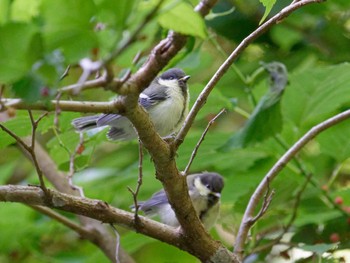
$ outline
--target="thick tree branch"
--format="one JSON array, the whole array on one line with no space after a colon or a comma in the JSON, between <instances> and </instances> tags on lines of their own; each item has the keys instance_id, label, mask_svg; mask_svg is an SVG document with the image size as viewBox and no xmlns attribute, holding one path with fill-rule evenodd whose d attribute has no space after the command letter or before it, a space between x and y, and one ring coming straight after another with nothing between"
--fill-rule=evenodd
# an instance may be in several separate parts
<instances>
[{"instance_id":1,"label":"thick tree branch","mask_svg":"<svg viewBox=\"0 0 350 263\"><path fill-rule=\"evenodd\" d=\"M113 101L109 102L99 102L77 101L70 101L58 100L60 101L55 100L39 102L29 104L25 102L20 99L2 99L1 102L7 107L12 107L18 109L45 110L43 111L55 111L57 105L61 111L67 111L89 113L119 113L123 111L124 107L122 98Z\"/></svg>"},{"instance_id":2,"label":"thick tree branch","mask_svg":"<svg viewBox=\"0 0 350 263\"><path fill-rule=\"evenodd\" d=\"M144 217L140 217L140 224L135 227L134 214L126 211L115 208L102 201L79 197L62 193L54 190L49 190L47 195L39 187L27 186L20 186L8 185L6 186L0 186L0 202L17 202L29 205L49 207L95 219L101 222L111 224L116 224L157 239L170 244L178 246L180 243L181 248L185 248L178 232L173 228Z\"/></svg>"},{"instance_id":3,"label":"thick tree branch","mask_svg":"<svg viewBox=\"0 0 350 263\"><path fill-rule=\"evenodd\" d=\"M325 0L304 0L292 4L288 6L283 9L277 14L260 26L257 29L244 39L242 41L230 55L220 67L213 76L200 94L189 113L181 129L177 135L175 142L176 147L178 147L183 143L184 139L193 123L195 118L199 111L204 105L209 95L212 90L237 58L245 49L248 46L255 40L274 25L282 20L288 16L294 11L306 5L310 4L323 2Z\"/></svg>"},{"instance_id":4,"label":"thick tree branch","mask_svg":"<svg viewBox=\"0 0 350 263\"><path fill-rule=\"evenodd\" d=\"M242 220L237 236L234 250L239 256L241 259L243 256L244 248L244 244L250 229L250 221L254 216L254 212L260 200L267 188L269 183L275 178L286 165L303 147L320 133L325 130L349 118L350 118L350 110L346 111L332 117L321 123L315 126L311 129L292 146L275 164L266 175L260 183L254 192L250 199Z\"/></svg>"}]
</instances>

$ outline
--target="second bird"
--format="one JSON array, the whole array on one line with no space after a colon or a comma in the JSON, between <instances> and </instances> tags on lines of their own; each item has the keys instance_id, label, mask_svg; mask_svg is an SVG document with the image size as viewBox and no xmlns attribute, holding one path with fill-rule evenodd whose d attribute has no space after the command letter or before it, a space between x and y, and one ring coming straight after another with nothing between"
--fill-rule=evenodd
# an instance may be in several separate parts
<instances>
[{"instance_id":1,"label":"second bird","mask_svg":"<svg viewBox=\"0 0 350 263\"><path fill-rule=\"evenodd\" d=\"M189 101L189 94L187 84L187 80L191 77L184 73L184 71L178 68L173 68L166 71L158 77L154 79L150 85L139 95L139 102L149 114L157 132L163 137L170 135L173 133L178 131L183 123L188 113ZM136 138L137 136L134 128L130 121L125 117L117 114L102 114L73 119L72 124L76 130L80 132L99 127L107 126L111 127L107 133L107 137L112 140L127 140Z\"/></svg>"}]
</instances>

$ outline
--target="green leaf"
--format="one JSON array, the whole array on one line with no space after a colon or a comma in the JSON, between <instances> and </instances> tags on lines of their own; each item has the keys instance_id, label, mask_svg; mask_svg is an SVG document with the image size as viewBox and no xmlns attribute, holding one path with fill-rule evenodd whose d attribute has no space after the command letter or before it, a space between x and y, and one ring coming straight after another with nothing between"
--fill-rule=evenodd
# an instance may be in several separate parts
<instances>
[{"instance_id":1,"label":"green leaf","mask_svg":"<svg viewBox=\"0 0 350 263\"><path fill-rule=\"evenodd\" d=\"M12 88L16 96L21 98L29 102L34 102L40 99L41 95L41 90L44 86L44 83L40 77L35 74L29 74L23 78L18 81L14 83Z\"/></svg>"},{"instance_id":2,"label":"green leaf","mask_svg":"<svg viewBox=\"0 0 350 263\"><path fill-rule=\"evenodd\" d=\"M159 15L158 20L159 24L163 27L186 35L190 35L200 37L204 39L207 35L206 27L203 19L198 13L194 11L192 6L185 2L181 2L169 9L165 12Z\"/></svg>"},{"instance_id":3,"label":"green leaf","mask_svg":"<svg viewBox=\"0 0 350 263\"><path fill-rule=\"evenodd\" d=\"M326 252L332 250L337 249L338 245L336 244L317 244L313 245L303 245L299 247L304 250L313 252L319 255L321 255Z\"/></svg>"},{"instance_id":4,"label":"green leaf","mask_svg":"<svg viewBox=\"0 0 350 263\"><path fill-rule=\"evenodd\" d=\"M10 0L1 0L0 3L0 25L4 24L5 23L9 20Z\"/></svg>"},{"instance_id":5,"label":"green leaf","mask_svg":"<svg viewBox=\"0 0 350 263\"><path fill-rule=\"evenodd\" d=\"M263 5L265 7L265 11L264 14L259 23L260 24L264 21L271 11L273 7L276 2L276 0L260 0L260 1Z\"/></svg>"},{"instance_id":6,"label":"green leaf","mask_svg":"<svg viewBox=\"0 0 350 263\"><path fill-rule=\"evenodd\" d=\"M273 62L265 65L270 74L270 88L266 95L262 97L244 127L228 140L228 142L223 147L219 148L224 151L227 151L231 149L245 147L250 144L262 141L280 132L282 128L282 116L280 106L280 100L287 82L287 70L283 64L277 62Z\"/></svg>"},{"instance_id":7,"label":"green leaf","mask_svg":"<svg viewBox=\"0 0 350 263\"><path fill-rule=\"evenodd\" d=\"M118 29L121 30L125 27L127 20L128 17L132 14L132 10L134 6L135 2L135 0L120 0L116 1L106 0L96 0L93 2L95 2L97 6L99 11L100 17L104 19L102 22L109 22L109 23L113 22Z\"/></svg>"},{"instance_id":8,"label":"green leaf","mask_svg":"<svg viewBox=\"0 0 350 263\"><path fill-rule=\"evenodd\" d=\"M282 24L277 25L272 28L271 27L270 35L272 39L276 44L280 46L281 49L285 51L289 51L293 46L303 40L303 36L301 32L292 29Z\"/></svg>"},{"instance_id":9,"label":"green leaf","mask_svg":"<svg viewBox=\"0 0 350 263\"><path fill-rule=\"evenodd\" d=\"M282 109L284 117L290 120L298 129L302 134L304 132L314 125L337 112L339 108L345 105L349 105L350 97L350 73L350 63L344 63L339 65L308 69L290 75L289 79L290 85L282 99L283 108Z\"/></svg>"},{"instance_id":10,"label":"green leaf","mask_svg":"<svg viewBox=\"0 0 350 263\"><path fill-rule=\"evenodd\" d=\"M26 22L30 21L31 19L39 14L39 9L41 2L41 0L14 0L11 6L11 17L13 21Z\"/></svg>"},{"instance_id":11,"label":"green leaf","mask_svg":"<svg viewBox=\"0 0 350 263\"><path fill-rule=\"evenodd\" d=\"M211 11L205 18L205 20L212 20L218 17L226 16L234 12L235 8L236 7L231 7L229 10L217 13L215 13Z\"/></svg>"},{"instance_id":12,"label":"green leaf","mask_svg":"<svg viewBox=\"0 0 350 263\"><path fill-rule=\"evenodd\" d=\"M10 83L23 77L31 68L33 64L41 55L41 40L37 32L37 28L31 24L9 23L0 27L0 39L7 41L1 41L0 46L0 83Z\"/></svg>"},{"instance_id":13,"label":"green leaf","mask_svg":"<svg viewBox=\"0 0 350 263\"><path fill-rule=\"evenodd\" d=\"M43 34L46 46L49 50L61 49L66 56L68 62L76 62L80 59L89 55L92 48L96 46L97 41L92 20L95 14L96 6L92 0L46 0L42 5L44 21L44 30Z\"/></svg>"},{"instance_id":14,"label":"green leaf","mask_svg":"<svg viewBox=\"0 0 350 263\"><path fill-rule=\"evenodd\" d=\"M27 136L31 134L32 128L28 115L25 111L14 118L2 123L5 127L17 135L17 136L22 137ZM0 139L1 137L0 144L0 148L3 148L15 142L15 139L14 139L4 131L3 132L0 128Z\"/></svg>"},{"instance_id":15,"label":"green leaf","mask_svg":"<svg viewBox=\"0 0 350 263\"><path fill-rule=\"evenodd\" d=\"M322 152L329 155L339 162L343 162L350 157L350 143L349 139L350 129L350 119L343 122L326 130L317 137L317 140L320 144Z\"/></svg>"}]
</instances>

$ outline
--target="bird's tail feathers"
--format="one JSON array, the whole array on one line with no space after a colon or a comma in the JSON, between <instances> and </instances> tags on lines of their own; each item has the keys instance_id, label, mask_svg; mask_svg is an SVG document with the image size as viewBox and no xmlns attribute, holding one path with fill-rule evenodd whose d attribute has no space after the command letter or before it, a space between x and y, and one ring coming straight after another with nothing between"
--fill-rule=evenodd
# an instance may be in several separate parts
<instances>
[{"instance_id":1,"label":"bird's tail feathers","mask_svg":"<svg viewBox=\"0 0 350 263\"><path fill-rule=\"evenodd\" d=\"M94 116L89 116L77 118L72 121L72 124L76 130L80 132L92 129L97 128L97 120L98 120L100 116L98 115L92 115Z\"/></svg>"}]
</instances>

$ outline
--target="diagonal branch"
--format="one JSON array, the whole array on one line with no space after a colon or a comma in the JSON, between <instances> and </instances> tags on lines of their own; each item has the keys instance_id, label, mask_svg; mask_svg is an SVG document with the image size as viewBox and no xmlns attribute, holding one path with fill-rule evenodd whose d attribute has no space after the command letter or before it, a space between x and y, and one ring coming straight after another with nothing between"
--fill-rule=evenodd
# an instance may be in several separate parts
<instances>
[{"instance_id":1,"label":"diagonal branch","mask_svg":"<svg viewBox=\"0 0 350 263\"><path fill-rule=\"evenodd\" d=\"M196 156L199 148L202 142L203 142L206 135L208 131L211 126L216 120L218 118L225 112L226 112L226 109L222 109L214 118L210 120L207 126L201 136L194 149L192 153L189 161L184 171L183 172L184 175L187 175L194 159Z\"/></svg>"},{"instance_id":2,"label":"diagonal branch","mask_svg":"<svg viewBox=\"0 0 350 263\"><path fill-rule=\"evenodd\" d=\"M263 194L266 190L269 183L275 178L291 159L309 142L319 134L325 130L349 118L350 118L350 110L347 110L330 118L323 122L315 126L311 129L294 144L275 164L266 175L260 183L256 189L251 197L243 217L237 236L234 251L239 255L241 259L243 255L243 249L246 238L250 229L250 225L245 223L249 221L250 218L252 218L259 201Z\"/></svg>"},{"instance_id":3,"label":"diagonal branch","mask_svg":"<svg viewBox=\"0 0 350 263\"><path fill-rule=\"evenodd\" d=\"M282 20L288 16L294 11L306 5L310 4L323 2L325 0L304 0L292 4L288 6L283 9L277 14L263 24L248 36L244 39L241 42L220 67L213 76L202 91L194 104L181 129L177 135L175 142L176 147L178 147L183 143L184 139L193 123L195 118L199 111L204 105L210 93L232 64L237 58L245 49L249 45L260 36L274 25Z\"/></svg>"}]
</instances>

